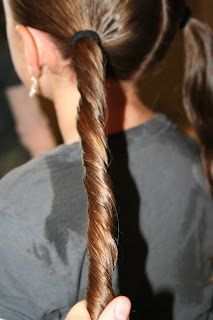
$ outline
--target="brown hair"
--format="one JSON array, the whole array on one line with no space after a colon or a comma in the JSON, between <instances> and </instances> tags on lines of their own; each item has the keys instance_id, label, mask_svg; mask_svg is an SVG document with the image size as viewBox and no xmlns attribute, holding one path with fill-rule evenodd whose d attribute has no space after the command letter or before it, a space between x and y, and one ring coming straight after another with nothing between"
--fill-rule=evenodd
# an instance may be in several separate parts
<instances>
[{"instance_id":1,"label":"brown hair","mask_svg":"<svg viewBox=\"0 0 213 320\"><path fill-rule=\"evenodd\" d=\"M204 170L212 196L213 194L213 34L211 30L208 26L193 18L184 29L185 43L185 48L186 62L184 84L183 94L184 100L184 106L188 117L195 129L197 133L199 144L200 144L201 158Z\"/></svg>"},{"instance_id":2,"label":"brown hair","mask_svg":"<svg viewBox=\"0 0 213 320\"><path fill-rule=\"evenodd\" d=\"M85 0L53 0L10 0L11 7L16 21L28 26L34 27L50 34L60 51L64 59L70 59L71 65L76 71L81 99L78 110L77 123L77 128L81 138L83 163L85 168L84 182L87 191L89 224L88 229L88 247L90 260L88 286L86 296L89 311L93 320L98 318L102 310L113 297L112 282L112 274L117 258L117 251L113 233L115 203L110 181L107 172L108 167L107 144L104 132L106 119L105 76L105 71L102 51L96 42L89 38L84 38L77 42L73 50L71 50L71 39L76 32L84 30L94 30L99 34L104 49L109 59L113 75L117 79L136 78L148 70L163 57L182 21L184 15L185 5L185 0L95 0L91 1ZM186 42L187 60L186 67L184 93L184 103L189 117L197 130L200 141L202 158L207 177L212 190L213 186L212 177L212 147L210 141L212 135L212 94L213 86L211 77L213 65L212 58L212 35L208 27L193 19L184 30Z\"/></svg>"}]
</instances>

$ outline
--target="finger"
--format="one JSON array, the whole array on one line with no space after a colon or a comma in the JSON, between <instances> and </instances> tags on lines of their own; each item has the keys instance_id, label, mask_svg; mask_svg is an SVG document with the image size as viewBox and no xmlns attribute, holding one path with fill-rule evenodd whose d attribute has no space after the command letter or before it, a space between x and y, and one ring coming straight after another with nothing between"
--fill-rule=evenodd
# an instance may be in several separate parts
<instances>
[{"instance_id":1,"label":"finger","mask_svg":"<svg viewBox=\"0 0 213 320\"><path fill-rule=\"evenodd\" d=\"M131 308L131 304L130 300L126 297L122 296L120 296L111 301L108 305L104 310L99 319L100 320L128 320L130 315ZM78 303L71 309L65 320L91 320L91 319L87 310L86 305L86 301L82 301Z\"/></svg>"},{"instance_id":2,"label":"finger","mask_svg":"<svg viewBox=\"0 0 213 320\"><path fill-rule=\"evenodd\" d=\"M87 310L86 303L86 301L85 300L80 302L75 305L74 306L70 311L67 316L65 320L91 320L91 319Z\"/></svg>"},{"instance_id":3,"label":"finger","mask_svg":"<svg viewBox=\"0 0 213 320\"><path fill-rule=\"evenodd\" d=\"M130 315L131 308L131 304L130 300L126 297L122 296L120 296L111 301L108 305L104 310L99 319L100 320L128 320Z\"/></svg>"}]
</instances>

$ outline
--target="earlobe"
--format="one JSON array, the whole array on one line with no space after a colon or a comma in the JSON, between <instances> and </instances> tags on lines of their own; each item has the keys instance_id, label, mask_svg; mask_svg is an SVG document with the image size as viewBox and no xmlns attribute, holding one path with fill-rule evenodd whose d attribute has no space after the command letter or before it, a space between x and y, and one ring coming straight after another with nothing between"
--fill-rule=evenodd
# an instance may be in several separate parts
<instances>
[{"instance_id":1,"label":"earlobe","mask_svg":"<svg viewBox=\"0 0 213 320\"><path fill-rule=\"evenodd\" d=\"M31 28L29 28L23 25L17 25L16 28L22 40L24 48L24 51L26 62L30 70L32 76L36 77L34 78L39 78L40 74L40 73L39 52L36 40L32 32L31 33Z\"/></svg>"}]
</instances>

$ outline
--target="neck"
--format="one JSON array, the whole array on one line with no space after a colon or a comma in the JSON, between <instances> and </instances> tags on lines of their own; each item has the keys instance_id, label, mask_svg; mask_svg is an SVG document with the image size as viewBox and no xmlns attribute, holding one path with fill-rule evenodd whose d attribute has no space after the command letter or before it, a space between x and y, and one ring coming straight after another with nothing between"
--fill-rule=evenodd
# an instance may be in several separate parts
<instances>
[{"instance_id":1,"label":"neck","mask_svg":"<svg viewBox=\"0 0 213 320\"><path fill-rule=\"evenodd\" d=\"M124 81L122 82L108 81L106 87L108 111L108 119L106 127L106 134L108 135L132 128L145 122L152 118L154 114L139 98L134 87L130 82ZM80 96L76 86L72 85L72 87L68 86L61 86L54 90L53 100L56 110L60 130L65 144L70 144L79 141L79 136L76 127L77 108L79 103Z\"/></svg>"},{"instance_id":2,"label":"neck","mask_svg":"<svg viewBox=\"0 0 213 320\"><path fill-rule=\"evenodd\" d=\"M146 122L154 116L154 112L147 107L140 99L136 91L135 87L131 81L120 81L122 82L115 81L111 81L106 85L107 91L107 102L109 113L109 115L106 129L106 133L109 134L118 133L118 132L132 128Z\"/></svg>"}]
</instances>

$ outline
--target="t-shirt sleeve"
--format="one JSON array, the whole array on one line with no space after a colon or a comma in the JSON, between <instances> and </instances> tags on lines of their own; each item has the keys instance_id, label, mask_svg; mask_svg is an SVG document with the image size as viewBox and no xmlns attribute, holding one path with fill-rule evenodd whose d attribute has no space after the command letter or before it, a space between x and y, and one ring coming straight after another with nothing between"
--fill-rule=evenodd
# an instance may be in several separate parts
<instances>
[{"instance_id":1,"label":"t-shirt sleeve","mask_svg":"<svg viewBox=\"0 0 213 320\"><path fill-rule=\"evenodd\" d=\"M64 320L70 308L66 306L66 302L58 305L50 302L49 311L47 307L46 313L42 306L41 299L46 300L44 294L52 295L56 288L65 292L66 292L66 286L60 287L60 281L55 284L51 284L51 278L48 277L48 268L46 277L42 275L42 269L39 265L36 265L36 259L32 258L25 245L30 240L27 229L24 232L22 222L17 219L15 215L9 212L5 212L0 208L0 238L1 236L0 245L0 320ZM42 294L43 289L46 288L44 293ZM34 231L29 230L30 234ZM57 277L55 274L53 279Z\"/></svg>"},{"instance_id":2,"label":"t-shirt sleeve","mask_svg":"<svg viewBox=\"0 0 213 320\"><path fill-rule=\"evenodd\" d=\"M13 215L0 208L0 222L1 220L0 229L0 288L0 319L11 320L21 320L34 319L30 317L30 311L28 312L30 305L26 294L28 289L24 292L22 285L25 274L24 266L20 265L21 258L25 253L20 251L19 243L22 236L19 231L17 220Z\"/></svg>"}]
</instances>

